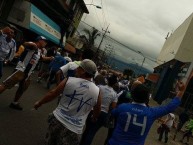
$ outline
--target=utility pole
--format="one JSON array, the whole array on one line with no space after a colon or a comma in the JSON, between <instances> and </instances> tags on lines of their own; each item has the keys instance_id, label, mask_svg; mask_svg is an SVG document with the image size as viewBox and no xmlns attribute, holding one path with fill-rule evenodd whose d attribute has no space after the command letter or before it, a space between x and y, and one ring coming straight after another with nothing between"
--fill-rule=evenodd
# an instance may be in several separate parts
<instances>
[{"instance_id":1,"label":"utility pole","mask_svg":"<svg viewBox=\"0 0 193 145\"><path fill-rule=\"evenodd\" d=\"M139 54L144 57L140 68L139 73L143 72L142 71L143 65L145 61L146 57L144 56L142 52L138 51Z\"/></svg>"},{"instance_id":2,"label":"utility pole","mask_svg":"<svg viewBox=\"0 0 193 145\"><path fill-rule=\"evenodd\" d=\"M144 56L144 58L141 65L140 73L141 73L143 66L144 63L146 58Z\"/></svg>"},{"instance_id":3,"label":"utility pole","mask_svg":"<svg viewBox=\"0 0 193 145\"><path fill-rule=\"evenodd\" d=\"M106 33L110 33L108 30L108 28L110 24L109 24L105 30L104 31L103 29L104 33L101 40L99 45L96 51L96 54L95 58L99 57L98 56L98 53L104 38L106 34Z\"/></svg>"},{"instance_id":4,"label":"utility pole","mask_svg":"<svg viewBox=\"0 0 193 145\"><path fill-rule=\"evenodd\" d=\"M103 63L107 63L109 61L107 61L109 58L109 56L110 58L114 50L114 46L112 46L109 44L105 46L103 53L101 57L101 59Z\"/></svg>"}]
</instances>

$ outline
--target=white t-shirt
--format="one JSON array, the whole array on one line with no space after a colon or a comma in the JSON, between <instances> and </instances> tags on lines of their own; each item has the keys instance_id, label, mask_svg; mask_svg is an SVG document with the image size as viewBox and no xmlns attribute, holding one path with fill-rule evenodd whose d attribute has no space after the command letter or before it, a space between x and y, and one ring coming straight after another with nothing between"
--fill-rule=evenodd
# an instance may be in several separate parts
<instances>
[{"instance_id":1,"label":"white t-shirt","mask_svg":"<svg viewBox=\"0 0 193 145\"><path fill-rule=\"evenodd\" d=\"M3 34L1 35L0 36L0 61L4 61L5 57L6 58L10 51L11 51L9 58L9 60L12 60L16 51L16 43L14 39L10 39L12 40L9 42L6 41L6 39L7 35Z\"/></svg>"},{"instance_id":2,"label":"white t-shirt","mask_svg":"<svg viewBox=\"0 0 193 145\"><path fill-rule=\"evenodd\" d=\"M117 102L118 99L117 94L113 89L113 88L107 85L99 85L100 93L101 91L102 100L101 107L101 111L108 113L110 104L113 102Z\"/></svg>"},{"instance_id":3,"label":"white t-shirt","mask_svg":"<svg viewBox=\"0 0 193 145\"><path fill-rule=\"evenodd\" d=\"M171 128L175 119L175 115L173 113L169 113L167 116L166 120L168 120L167 122L165 123L168 127ZM168 119L169 119L169 120Z\"/></svg>"},{"instance_id":4,"label":"white t-shirt","mask_svg":"<svg viewBox=\"0 0 193 145\"><path fill-rule=\"evenodd\" d=\"M81 61L72 61L74 62L70 62L65 65L61 67L60 66L60 70L64 73L62 74L66 77L69 70L74 70L78 68L79 67L78 63L79 65Z\"/></svg>"},{"instance_id":5,"label":"white t-shirt","mask_svg":"<svg viewBox=\"0 0 193 145\"><path fill-rule=\"evenodd\" d=\"M73 132L77 133L78 134L82 134L83 128L85 124L85 122L89 113L96 104L98 99L99 93L99 89L94 83L84 79L79 78L69 77L66 84L64 88L63 94L60 101L58 106L57 107L53 112L54 116L67 128Z\"/></svg>"}]
</instances>

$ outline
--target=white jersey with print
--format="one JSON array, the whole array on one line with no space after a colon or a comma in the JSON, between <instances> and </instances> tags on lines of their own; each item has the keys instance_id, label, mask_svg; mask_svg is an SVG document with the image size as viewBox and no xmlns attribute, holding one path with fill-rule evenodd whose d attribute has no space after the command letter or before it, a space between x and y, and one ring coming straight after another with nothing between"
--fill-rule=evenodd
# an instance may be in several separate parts
<instances>
[{"instance_id":1,"label":"white jersey with print","mask_svg":"<svg viewBox=\"0 0 193 145\"><path fill-rule=\"evenodd\" d=\"M64 88L63 94L59 103L59 104L53 113L56 118L67 128L73 132L77 133L78 134L82 134L83 128L85 124L85 122L89 113L96 104L98 99L99 93L99 89L94 83L84 79L79 78L69 77L66 84Z\"/></svg>"},{"instance_id":2,"label":"white jersey with print","mask_svg":"<svg viewBox=\"0 0 193 145\"><path fill-rule=\"evenodd\" d=\"M21 71L24 72L26 71L28 73L28 77L30 75L36 66L41 56L41 49L34 50L26 48L25 48L23 53L22 53L20 57L20 61L18 63L16 67L16 69Z\"/></svg>"},{"instance_id":3,"label":"white jersey with print","mask_svg":"<svg viewBox=\"0 0 193 145\"><path fill-rule=\"evenodd\" d=\"M101 111L108 113L110 104L113 102L117 102L118 98L117 99L117 94L113 89L113 88L107 85L99 85L100 93L101 91L102 100L101 107Z\"/></svg>"},{"instance_id":4,"label":"white jersey with print","mask_svg":"<svg viewBox=\"0 0 193 145\"><path fill-rule=\"evenodd\" d=\"M0 36L0 61L4 61L4 60L8 55L10 52L9 60L12 60L16 51L16 43L14 39L10 39L12 40L9 42L6 41L6 39L7 35L3 34L1 35Z\"/></svg>"}]
</instances>

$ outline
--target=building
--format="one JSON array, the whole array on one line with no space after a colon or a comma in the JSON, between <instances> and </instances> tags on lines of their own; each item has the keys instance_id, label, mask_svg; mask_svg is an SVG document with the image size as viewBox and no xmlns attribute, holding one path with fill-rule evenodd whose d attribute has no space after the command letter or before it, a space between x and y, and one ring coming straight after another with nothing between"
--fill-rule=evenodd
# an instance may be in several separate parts
<instances>
[{"instance_id":1,"label":"building","mask_svg":"<svg viewBox=\"0 0 193 145\"><path fill-rule=\"evenodd\" d=\"M192 42L193 34L193 14L192 14L171 34L167 34L170 35L166 37L166 40L159 55L157 59L158 66L154 68L155 72L160 74L160 77L155 88L154 92L153 97L157 102L161 104L163 100L164 100L169 97L173 97L173 91L175 88L174 84L175 84L177 80L181 79L182 80L186 83L187 87L187 88L182 100L182 105L183 107L187 107L193 109L193 89L191 89L193 86L190 84L193 84L193 77L192 79L193 73L193 56L192 58L193 50L193 40Z\"/></svg>"},{"instance_id":2,"label":"building","mask_svg":"<svg viewBox=\"0 0 193 145\"><path fill-rule=\"evenodd\" d=\"M33 0L2 0L0 3L1 12L0 10L0 17L5 21L7 21L21 28L23 32L26 39L33 40L36 35L43 35L53 43L61 47L64 47L67 39L73 35L77 28L82 17L83 13L88 13L88 10L83 0L37 0L39 1ZM65 47L66 50L75 53L75 48L71 46L69 47Z\"/></svg>"}]
</instances>

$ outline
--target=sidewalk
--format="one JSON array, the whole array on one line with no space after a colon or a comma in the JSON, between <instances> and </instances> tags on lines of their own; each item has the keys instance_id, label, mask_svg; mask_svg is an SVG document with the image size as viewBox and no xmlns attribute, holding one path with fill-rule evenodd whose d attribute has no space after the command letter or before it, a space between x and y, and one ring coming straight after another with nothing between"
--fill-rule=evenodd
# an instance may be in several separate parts
<instances>
[{"instance_id":1,"label":"sidewalk","mask_svg":"<svg viewBox=\"0 0 193 145\"><path fill-rule=\"evenodd\" d=\"M159 134L158 136L157 131L157 129L160 125L161 124L157 122L159 121L155 121L151 128L151 129L147 137L145 145L162 145L166 144L164 142L164 135L162 141L163 142L158 141ZM183 133L183 129L182 127L182 131L178 133L175 141L173 141L173 138L175 130L176 129L172 128L169 134L168 145L184 145L184 143L181 143L180 140L182 139L183 135L184 131ZM158 106L158 104L153 100L150 101L150 106ZM193 138L190 138L189 145L193 145ZM177 118L178 118L178 114L175 113L176 117ZM184 142L186 142L186 138L185 137Z\"/></svg>"}]
</instances>

